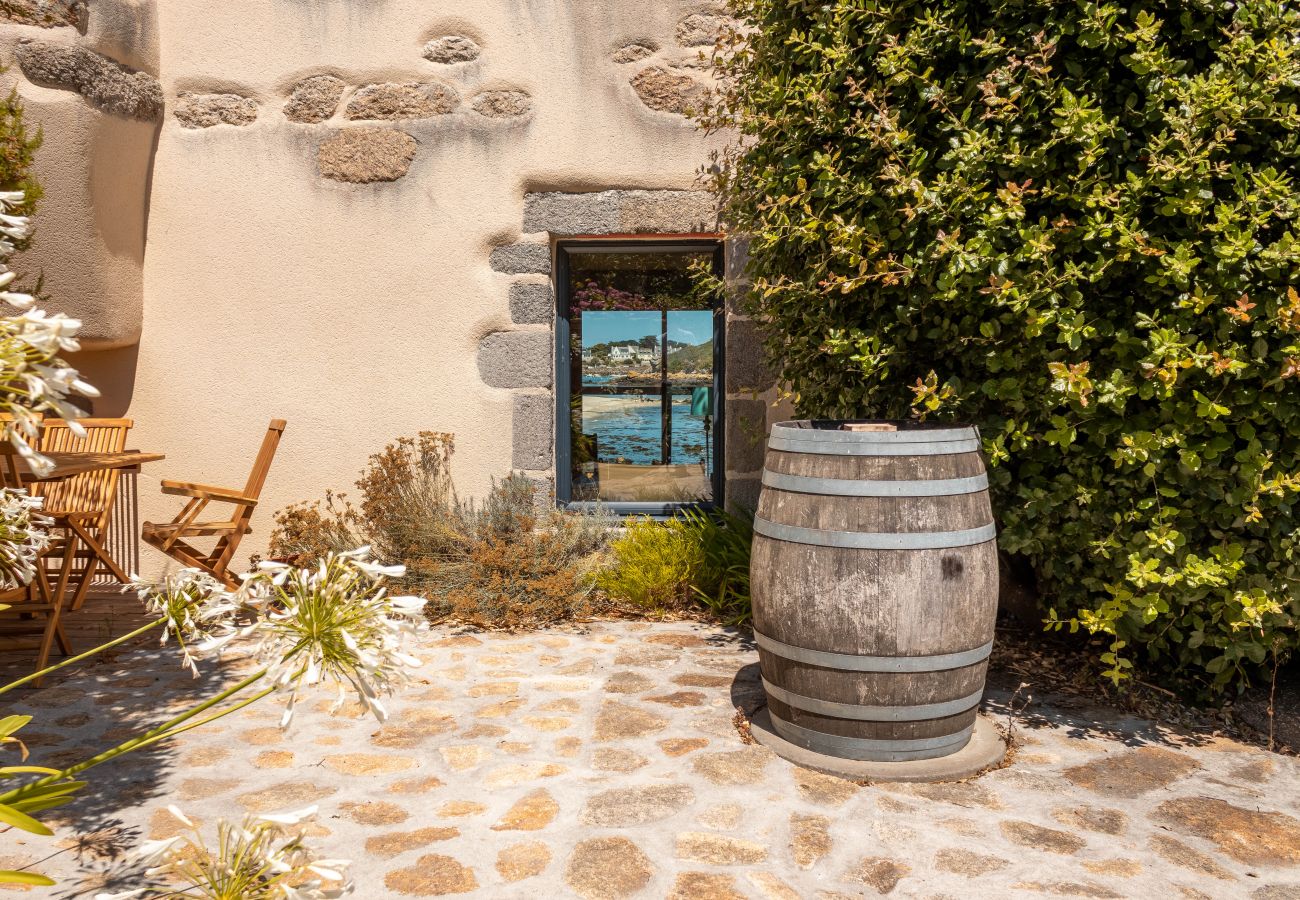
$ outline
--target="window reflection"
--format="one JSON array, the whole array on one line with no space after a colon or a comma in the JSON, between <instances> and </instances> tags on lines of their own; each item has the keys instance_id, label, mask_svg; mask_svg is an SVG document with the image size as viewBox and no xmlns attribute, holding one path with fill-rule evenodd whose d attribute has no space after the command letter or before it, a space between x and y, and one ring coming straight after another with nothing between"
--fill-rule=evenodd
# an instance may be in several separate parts
<instances>
[{"instance_id":1,"label":"window reflection","mask_svg":"<svg viewBox=\"0 0 1300 900\"><path fill-rule=\"evenodd\" d=\"M570 255L571 417L572 500L614 502L696 502L712 499L714 428L714 311L693 296L690 265L712 261L711 251L577 254Z\"/></svg>"}]
</instances>

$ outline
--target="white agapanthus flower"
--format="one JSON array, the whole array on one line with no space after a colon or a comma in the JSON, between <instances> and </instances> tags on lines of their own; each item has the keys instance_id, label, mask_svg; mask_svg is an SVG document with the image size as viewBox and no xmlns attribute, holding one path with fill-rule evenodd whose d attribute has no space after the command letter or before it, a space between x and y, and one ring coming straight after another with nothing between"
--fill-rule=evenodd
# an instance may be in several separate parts
<instances>
[{"instance_id":1,"label":"white agapanthus flower","mask_svg":"<svg viewBox=\"0 0 1300 900\"><path fill-rule=\"evenodd\" d=\"M48 528L52 521L39 513L43 502L42 498L28 495L25 490L3 489L0 493L0 589L15 589L30 584L36 573L36 560L49 544Z\"/></svg>"},{"instance_id":2,"label":"white agapanthus flower","mask_svg":"<svg viewBox=\"0 0 1300 900\"><path fill-rule=\"evenodd\" d=\"M174 638L180 646L184 663L194 676L198 676L197 659L207 650L215 647L239 632L231 620L240 607L234 598L217 579L197 569L186 568L155 581L145 580L133 575L132 582L138 596L152 615L165 619L160 643L164 645Z\"/></svg>"},{"instance_id":3,"label":"white agapanthus flower","mask_svg":"<svg viewBox=\"0 0 1300 900\"><path fill-rule=\"evenodd\" d=\"M426 601L417 597L388 596L384 579L404 575L404 566L379 566L370 559L368 546L347 553L327 555L315 568L296 568L276 563L262 563L258 572L246 576L238 596L244 604L259 610L257 656L268 665L268 672L279 689L289 694L281 726L289 726L301 688L329 682L338 688L336 708L344 703L351 692L382 722L388 717L381 698L409 679L409 669L422 665L420 660L403 651L407 638L426 627L422 613Z\"/></svg>"},{"instance_id":4,"label":"white agapanthus flower","mask_svg":"<svg viewBox=\"0 0 1300 900\"><path fill-rule=\"evenodd\" d=\"M292 829L316 814L316 806L290 813L246 817L240 824L221 819L217 824L217 846L209 848L197 826L174 805L167 809L186 829L184 833L172 838L144 842L135 854L146 867L147 884L124 892L96 895L96 900L123 900L146 897L198 898L217 900L324 900L349 894L353 886L347 871L350 861L319 858Z\"/></svg>"}]
</instances>

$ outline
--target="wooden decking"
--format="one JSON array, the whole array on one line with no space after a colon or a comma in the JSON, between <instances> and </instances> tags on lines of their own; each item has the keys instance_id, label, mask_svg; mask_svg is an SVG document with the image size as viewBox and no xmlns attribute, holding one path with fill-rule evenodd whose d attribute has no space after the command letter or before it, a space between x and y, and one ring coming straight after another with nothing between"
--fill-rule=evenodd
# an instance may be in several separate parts
<instances>
[{"instance_id":1,"label":"wooden decking","mask_svg":"<svg viewBox=\"0 0 1300 900\"><path fill-rule=\"evenodd\" d=\"M81 653L142 626L150 621L134 592L124 592L112 587L92 587L91 592L82 609L64 614L64 623L75 653ZM34 669L37 637L12 637L0 635L0 685L30 674ZM143 644L132 642L114 650L120 651ZM50 664L58 663L64 658L56 653L50 658ZM140 637L138 641L158 641L155 635Z\"/></svg>"}]
</instances>

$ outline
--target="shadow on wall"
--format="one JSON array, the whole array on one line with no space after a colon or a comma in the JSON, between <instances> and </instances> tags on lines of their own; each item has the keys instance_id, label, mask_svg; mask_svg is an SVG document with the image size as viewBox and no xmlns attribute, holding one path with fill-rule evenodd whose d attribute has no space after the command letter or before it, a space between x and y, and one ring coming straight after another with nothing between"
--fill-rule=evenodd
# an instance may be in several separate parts
<instances>
[{"instance_id":1,"label":"shadow on wall","mask_svg":"<svg viewBox=\"0 0 1300 900\"><path fill-rule=\"evenodd\" d=\"M143 272L150 189L164 103L158 78L154 0L101 0L91 12L62 0L12 0L0 13L0 51L32 125L40 126L45 140L36 155L35 170L46 192L35 217L37 233L31 248L15 260L18 270L43 277L50 308L83 320L82 347L103 352L138 342L143 319ZM77 15L38 20L45 33L36 37L26 19L67 7Z\"/></svg>"},{"instance_id":2,"label":"shadow on wall","mask_svg":"<svg viewBox=\"0 0 1300 900\"><path fill-rule=\"evenodd\" d=\"M134 390L139 352L138 343L105 351L84 351L66 356L67 361L80 372L83 379L100 390L101 396L93 400L92 414L97 417L124 417L128 414Z\"/></svg>"}]
</instances>

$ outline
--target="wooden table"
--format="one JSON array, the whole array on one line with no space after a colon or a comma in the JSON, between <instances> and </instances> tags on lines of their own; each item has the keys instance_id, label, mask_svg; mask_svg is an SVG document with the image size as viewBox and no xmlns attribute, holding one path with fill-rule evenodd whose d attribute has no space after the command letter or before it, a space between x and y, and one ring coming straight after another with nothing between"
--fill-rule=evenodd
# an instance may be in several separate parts
<instances>
[{"instance_id":1,"label":"wooden table","mask_svg":"<svg viewBox=\"0 0 1300 900\"><path fill-rule=\"evenodd\" d=\"M20 456L16 460L19 473L24 484L59 481L78 475L106 469L130 469L145 463L160 461L166 458L164 454L135 451L124 451L115 453L73 452L43 454L55 463L54 470L45 476L38 476L32 472L28 461Z\"/></svg>"},{"instance_id":2,"label":"wooden table","mask_svg":"<svg viewBox=\"0 0 1300 900\"><path fill-rule=\"evenodd\" d=\"M96 568L101 562L120 582L129 583L129 577L109 555L97 535L92 532L91 518L99 513L49 510L56 518L56 527L62 529L62 560L56 577L52 579L39 567L30 597L43 594L44 603L31 605L13 604L20 614L25 609L49 608L47 622L41 637L37 667L42 669L56 637L65 652L72 653L60 620L65 609L75 610L80 608ZM60 452L43 454L55 464L53 470L43 475L37 475L26 460L7 447L3 453L9 478L16 474L23 485L62 481L79 475L112 469L134 469L145 463L164 460L164 454L135 451L111 452ZM75 579L73 562L79 557L79 545L85 548L88 559L79 579Z\"/></svg>"}]
</instances>

